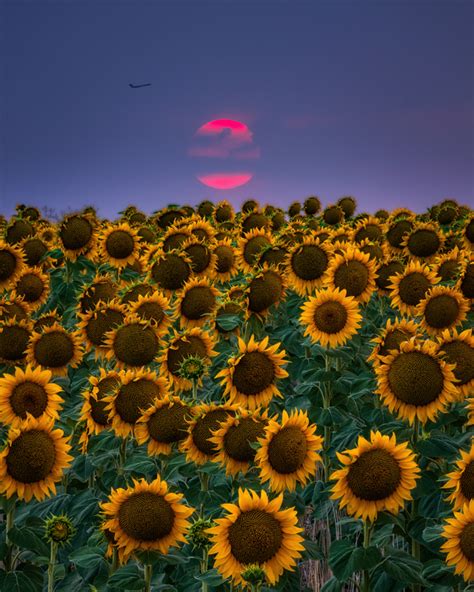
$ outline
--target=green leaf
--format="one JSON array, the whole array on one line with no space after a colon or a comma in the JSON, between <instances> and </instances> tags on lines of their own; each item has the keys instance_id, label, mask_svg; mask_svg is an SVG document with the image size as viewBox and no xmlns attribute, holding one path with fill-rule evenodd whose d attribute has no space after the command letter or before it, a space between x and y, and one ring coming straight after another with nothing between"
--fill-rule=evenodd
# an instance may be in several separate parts
<instances>
[{"instance_id":1,"label":"green leaf","mask_svg":"<svg viewBox=\"0 0 474 592\"><path fill-rule=\"evenodd\" d=\"M423 565L409 554L403 551L393 548L387 548L386 553L386 557L382 565L385 572L394 579L405 584L414 583L418 583L426 585L426 582L422 575Z\"/></svg>"},{"instance_id":2,"label":"green leaf","mask_svg":"<svg viewBox=\"0 0 474 592\"><path fill-rule=\"evenodd\" d=\"M368 548L354 547L353 542L347 539L343 539L336 541L331 545L329 559L329 564L334 574L338 580L343 582L347 580L354 572L372 569L383 559L378 548L373 546Z\"/></svg>"},{"instance_id":3,"label":"green leaf","mask_svg":"<svg viewBox=\"0 0 474 592\"><path fill-rule=\"evenodd\" d=\"M239 316L234 314L224 314L216 316L216 323L222 330L226 331L230 331L234 329L240 325L241 320Z\"/></svg>"},{"instance_id":4,"label":"green leaf","mask_svg":"<svg viewBox=\"0 0 474 592\"><path fill-rule=\"evenodd\" d=\"M323 586L320 591L321 592L341 592L343 584L335 577L331 577Z\"/></svg>"},{"instance_id":5,"label":"green leaf","mask_svg":"<svg viewBox=\"0 0 474 592\"><path fill-rule=\"evenodd\" d=\"M92 569L100 565L104 560L103 555L103 551L98 547L81 547L70 554L69 558L72 562L81 567L88 568Z\"/></svg>"},{"instance_id":6,"label":"green leaf","mask_svg":"<svg viewBox=\"0 0 474 592\"><path fill-rule=\"evenodd\" d=\"M39 555L48 556L49 554L49 548L45 541L41 537L34 529L25 526L23 527L14 527L10 530L9 535L10 540L19 547L33 552Z\"/></svg>"},{"instance_id":7,"label":"green leaf","mask_svg":"<svg viewBox=\"0 0 474 592\"><path fill-rule=\"evenodd\" d=\"M43 586L43 572L40 568L31 564L24 564L16 570L5 574L2 581L0 577L0 589L6 592L42 592Z\"/></svg>"},{"instance_id":8,"label":"green leaf","mask_svg":"<svg viewBox=\"0 0 474 592\"><path fill-rule=\"evenodd\" d=\"M215 569L211 569L202 574L194 575L195 579L201 582L205 582L210 588L215 588L222 585L225 581L219 573Z\"/></svg>"},{"instance_id":9,"label":"green leaf","mask_svg":"<svg viewBox=\"0 0 474 592\"><path fill-rule=\"evenodd\" d=\"M117 570L108 581L108 584L113 587L115 586L121 590L143 590L145 583L143 578L143 574L140 570L137 565L126 565Z\"/></svg>"}]
</instances>

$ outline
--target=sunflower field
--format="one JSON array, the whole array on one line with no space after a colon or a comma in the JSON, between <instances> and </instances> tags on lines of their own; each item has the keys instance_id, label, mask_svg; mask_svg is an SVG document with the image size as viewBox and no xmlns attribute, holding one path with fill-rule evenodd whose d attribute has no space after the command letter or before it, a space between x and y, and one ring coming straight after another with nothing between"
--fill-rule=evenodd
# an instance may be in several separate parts
<instances>
[{"instance_id":1,"label":"sunflower field","mask_svg":"<svg viewBox=\"0 0 474 592\"><path fill-rule=\"evenodd\" d=\"M237 212L228 201L203 201L197 207L171 205L148 216L131 205L114 220L101 219L92 206L54 221L45 218L37 208L20 204L11 218L0 217L0 588L4 592L143 592L317 591L326 592L474 591L474 311L474 213L450 198L419 215L406 208L357 214L355 198L345 197L323 208L315 195L284 210L248 199Z\"/></svg>"}]
</instances>

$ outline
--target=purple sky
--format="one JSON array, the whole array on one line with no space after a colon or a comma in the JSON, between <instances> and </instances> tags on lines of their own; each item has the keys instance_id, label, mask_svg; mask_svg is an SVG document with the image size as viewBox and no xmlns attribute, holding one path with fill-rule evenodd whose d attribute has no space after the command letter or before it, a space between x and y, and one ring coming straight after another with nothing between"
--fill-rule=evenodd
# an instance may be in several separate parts
<instances>
[{"instance_id":1,"label":"purple sky","mask_svg":"<svg viewBox=\"0 0 474 592\"><path fill-rule=\"evenodd\" d=\"M418 211L449 196L474 206L474 127L473 108L474 4L470 0L319 2L219 1L90 1L22 2L17 0L0 6L0 52L2 56L0 196L1 212L11 214L18 201L61 210L95 204L102 215L111 216L132 202L148 213L169 203L197 203L205 198L230 200L237 206L248 196L283 206L314 193L326 204L348 193L358 198L359 211L408 206ZM195 153L195 132L208 121L221 118L238 119L251 129L251 158L206 158ZM247 185L224 192L201 185L196 176L213 172L245 171L255 175ZM152 82L152 87L132 90L128 83Z\"/></svg>"}]
</instances>

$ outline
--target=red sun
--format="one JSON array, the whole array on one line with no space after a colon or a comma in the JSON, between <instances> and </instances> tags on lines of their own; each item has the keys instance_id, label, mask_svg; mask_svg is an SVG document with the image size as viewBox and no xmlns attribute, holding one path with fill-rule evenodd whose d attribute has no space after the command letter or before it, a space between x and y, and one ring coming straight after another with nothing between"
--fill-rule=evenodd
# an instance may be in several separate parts
<instances>
[{"instance_id":1,"label":"red sun","mask_svg":"<svg viewBox=\"0 0 474 592\"><path fill-rule=\"evenodd\" d=\"M187 154L194 159L206 160L206 167L201 166L201 171L195 176L202 184L215 189L229 190L244 185L250 181L254 175L253 171L248 169L249 161L260 158L260 149L254 143L253 134L247 125L239 121L230 119L218 119L207 122L196 131Z\"/></svg>"}]
</instances>

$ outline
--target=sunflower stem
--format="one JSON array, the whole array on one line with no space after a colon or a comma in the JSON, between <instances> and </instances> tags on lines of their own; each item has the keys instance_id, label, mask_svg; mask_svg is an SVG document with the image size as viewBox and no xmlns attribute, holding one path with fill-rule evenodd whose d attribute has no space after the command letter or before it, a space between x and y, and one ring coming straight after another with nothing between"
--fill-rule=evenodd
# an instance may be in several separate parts
<instances>
[{"instance_id":1,"label":"sunflower stem","mask_svg":"<svg viewBox=\"0 0 474 592\"><path fill-rule=\"evenodd\" d=\"M202 557L200 568L201 574L205 574L208 570L208 548L204 548L203 551L203 559ZM202 584L202 592L208 592L208 584L203 579Z\"/></svg>"},{"instance_id":2,"label":"sunflower stem","mask_svg":"<svg viewBox=\"0 0 474 592\"><path fill-rule=\"evenodd\" d=\"M112 561L110 571L110 575L112 575L118 568L119 563L118 552L116 547L114 547L112 551Z\"/></svg>"},{"instance_id":3,"label":"sunflower stem","mask_svg":"<svg viewBox=\"0 0 474 592\"><path fill-rule=\"evenodd\" d=\"M191 401L194 405L197 401L197 396L198 384L198 380L195 378L193 378L192 381L192 401Z\"/></svg>"},{"instance_id":4,"label":"sunflower stem","mask_svg":"<svg viewBox=\"0 0 474 592\"><path fill-rule=\"evenodd\" d=\"M11 508L7 511L6 518L6 528L5 533L7 549L6 555L4 561L5 569L7 572L13 570L13 563L12 558L14 545L13 544L9 537L9 534L14 525L15 504L13 504Z\"/></svg>"},{"instance_id":5,"label":"sunflower stem","mask_svg":"<svg viewBox=\"0 0 474 592\"><path fill-rule=\"evenodd\" d=\"M145 564L144 565L144 577L145 583L144 592L150 592L151 590L152 569L152 565L147 563Z\"/></svg>"},{"instance_id":6,"label":"sunflower stem","mask_svg":"<svg viewBox=\"0 0 474 592\"><path fill-rule=\"evenodd\" d=\"M371 536L372 532L372 524L368 521L364 519L363 536L363 546L366 550L370 545ZM370 575L369 570L363 570L362 575L362 583L361 592L370 592L371 588L370 587Z\"/></svg>"},{"instance_id":7,"label":"sunflower stem","mask_svg":"<svg viewBox=\"0 0 474 592\"><path fill-rule=\"evenodd\" d=\"M118 473L123 475L124 471L124 466L126 459L127 447L128 441L128 437L124 437L122 441L120 448L119 462Z\"/></svg>"},{"instance_id":8,"label":"sunflower stem","mask_svg":"<svg viewBox=\"0 0 474 592\"><path fill-rule=\"evenodd\" d=\"M51 540L50 549L50 560L49 560L47 576L48 580L47 588L47 592L53 592L54 588L54 571L56 562L57 548L57 543Z\"/></svg>"},{"instance_id":9,"label":"sunflower stem","mask_svg":"<svg viewBox=\"0 0 474 592\"><path fill-rule=\"evenodd\" d=\"M209 488L209 474L207 473L199 472L199 475L201 487L201 492L205 493L208 492ZM200 513L201 517L204 517L204 495L203 497L203 501L201 502Z\"/></svg>"}]
</instances>

